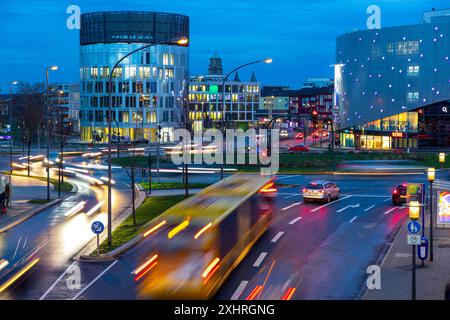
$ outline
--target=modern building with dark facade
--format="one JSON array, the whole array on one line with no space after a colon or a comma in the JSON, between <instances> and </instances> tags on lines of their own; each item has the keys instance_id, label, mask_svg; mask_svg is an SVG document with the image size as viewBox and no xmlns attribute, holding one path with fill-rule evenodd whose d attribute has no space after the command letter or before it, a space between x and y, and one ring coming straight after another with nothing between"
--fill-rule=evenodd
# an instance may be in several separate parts
<instances>
[{"instance_id":1,"label":"modern building with dark facade","mask_svg":"<svg viewBox=\"0 0 450 320\"><path fill-rule=\"evenodd\" d=\"M450 10L426 12L421 24L384 28L380 29L350 32L337 38L335 74L335 105L339 108L336 126L341 132L341 146L367 149L419 148L434 147L450 147Z\"/></svg>"},{"instance_id":2,"label":"modern building with dark facade","mask_svg":"<svg viewBox=\"0 0 450 320\"><path fill-rule=\"evenodd\" d=\"M81 98L80 113L81 139L85 141L100 140L106 143L108 135L107 115L109 104L108 96L109 92L108 79L110 71L116 62L129 52L150 44L179 39L183 37L189 38L189 17L183 15L157 12L127 12L101 12L82 14L81 19L80 42L80 94ZM113 129L112 136L119 132L120 136L132 139L146 138L155 142L158 124L162 125L162 141L172 141L174 128L181 127L183 120L183 103L188 84L189 48L174 43L169 45L155 45L138 52L124 60L116 69L113 76L113 113L112 117Z\"/></svg>"}]
</instances>

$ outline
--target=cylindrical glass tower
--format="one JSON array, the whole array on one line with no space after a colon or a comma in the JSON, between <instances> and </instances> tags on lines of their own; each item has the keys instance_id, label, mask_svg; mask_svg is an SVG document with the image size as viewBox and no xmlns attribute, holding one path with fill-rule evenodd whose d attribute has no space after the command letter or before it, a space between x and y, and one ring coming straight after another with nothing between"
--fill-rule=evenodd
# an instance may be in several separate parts
<instances>
[{"instance_id":1,"label":"cylindrical glass tower","mask_svg":"<svg viewBox=\"0 0 450 320\"><path fill-rule=\"evenodd\" d=\"M153 12L101 12L84 14L81 18L80 43L80 86L81 100L80 115L81 137L83 141L108 142L108 122L109 92L108 79L110 71L117 61L129 52L146 45L185 37L189 38L189 18L183 15ZM182 96L188 85L189 50L186 46L172 45L157 45L138 52L124 60L116 69L113 76L113 99L112 133L113 140L117 133L126 140L145 139L155 142L158 123L162 126L162 141L171 141L174 129L182 126Z\"/></svg>"}]
</instances>

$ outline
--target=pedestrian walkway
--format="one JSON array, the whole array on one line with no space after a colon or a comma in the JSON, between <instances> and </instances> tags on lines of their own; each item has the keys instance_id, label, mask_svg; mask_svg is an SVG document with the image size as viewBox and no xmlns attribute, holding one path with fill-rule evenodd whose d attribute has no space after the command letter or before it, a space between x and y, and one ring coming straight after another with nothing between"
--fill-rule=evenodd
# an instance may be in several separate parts
<instances>
[{"instance_id":1,"label":"pedestrian walkway","mask_svg":"<svg viewBox=\"0 0 450 320\"><path fill-rule=\"evenodd\" d=\"M403 223L390 248L381 266L381 289L367 290L362 299L369 300L407 300L411 299L411 291L412 275L411 271L412 259L412 247L407 244L407 229L406 225L409 219L406 219ZM417 280L416 284L417 300L441 300L445 298L445 285L450 282L450 229L434 229L434 261L430 263L427 259L425 263L425 267L421 267L421 260L417 258L417 265L416 274ZM428 238L428 227L427 225L426 229Z\"/></svg>"}]
</instances>

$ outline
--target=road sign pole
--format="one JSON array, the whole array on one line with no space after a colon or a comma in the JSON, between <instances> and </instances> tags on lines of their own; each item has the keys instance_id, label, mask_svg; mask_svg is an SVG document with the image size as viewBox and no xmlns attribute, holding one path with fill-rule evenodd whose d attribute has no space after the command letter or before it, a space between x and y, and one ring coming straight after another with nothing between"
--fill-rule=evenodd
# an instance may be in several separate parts
<instances>
[{"instance_id":1,"label":"road sign pole","mask_svg":"<svg viewBox=\"0 0 450 320\"><path fill-rule=\"evenodd\" d=\"M416 300L416 245L412 245L412 285L411 296L411 300Z\"/></svg>"},{"instance_id":2,"label":"road sign pole","mask_svg":"<svg viewBox=\"0 0 450 320\"><path fill-rule=\"evenodd\" d=\"M100 248L99 250L100 243L99 234L97 234L97 256L101 255L100 254Z\"/></svg>"}]
</instances>

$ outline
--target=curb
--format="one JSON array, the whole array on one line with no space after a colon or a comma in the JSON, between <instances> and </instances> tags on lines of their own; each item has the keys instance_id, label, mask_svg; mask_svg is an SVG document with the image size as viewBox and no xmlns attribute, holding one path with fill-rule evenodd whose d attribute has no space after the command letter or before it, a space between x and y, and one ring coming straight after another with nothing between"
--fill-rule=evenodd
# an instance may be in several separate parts
<instances>
[{"instance_id":1,"label":"curb","mask_svg":"<svg viewBox=\"0 0 450 320\"><path fill-rule=\"evenodd\" d=\"M32 212L18 220L14 222L13 222L6 226L0 229L0 234L1 234L8 231L16 226L38 214L54 205L58 204L62 201L61 197L60 199L53 200L52 202L48 203Z\"/></svg>"},{"instance_id":2,"label":"curb","mask_svg":"<svg viewBox=\"0 0 450 320\"><path fill-rule=\"evenodd\" d=\"M73 258L74 260L83 261L91 261L95 262L108 261L112 260L119 253L115 253L115 255L111 255L111 253L116 251L126 244L121 246L106 254L102 254L99 256L90 256L97 248L97 240L95 236L94 238L87 243ZM125 210L118 216L112 221L113 225L113 230L114 232L114 227L118 227L122 222L132 214L131 203L130 207ZM144 202L146 198L146 193L138 190L138 196L135 203L136 208L140 206ZM103 236L104 237L100 236L100 243L107 239L107 234L103 232ZM129 248L125 249L128 250Z\"/></svg>"}]
</instances>

